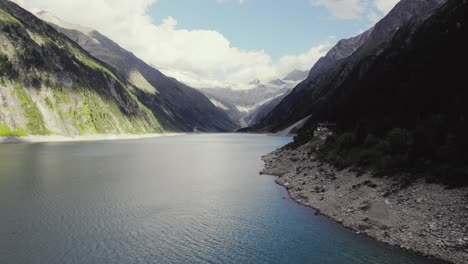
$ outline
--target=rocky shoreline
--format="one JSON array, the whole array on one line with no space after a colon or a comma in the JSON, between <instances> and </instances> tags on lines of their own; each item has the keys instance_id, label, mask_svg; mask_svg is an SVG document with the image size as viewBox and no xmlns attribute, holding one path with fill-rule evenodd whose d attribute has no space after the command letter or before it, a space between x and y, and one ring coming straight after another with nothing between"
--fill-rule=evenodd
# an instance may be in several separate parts
<instances>
[{"instance_id":1,"label":"rocky shoreline","mask_svg":"<svg viewBox=\"0 0 468 264\"><path fill-rule=\"evenodd\" d=\"M348 169L340 171L329 165L318 161L314 153L316 146L310 143L293 150L284 148L273 152L263 157L265 167L261 174L278 176L276 182L286 188L291 198L299 203L313 208L325 215L360 234L364 234L386 243L427 256L458 264L468 264L468 188L454 189L448 190L443 186L421 182L417 182L409 186L402 186L400 182L386 177L378 178L372 177L370 173L359 174Z\"/></svg>"}]
</instances>

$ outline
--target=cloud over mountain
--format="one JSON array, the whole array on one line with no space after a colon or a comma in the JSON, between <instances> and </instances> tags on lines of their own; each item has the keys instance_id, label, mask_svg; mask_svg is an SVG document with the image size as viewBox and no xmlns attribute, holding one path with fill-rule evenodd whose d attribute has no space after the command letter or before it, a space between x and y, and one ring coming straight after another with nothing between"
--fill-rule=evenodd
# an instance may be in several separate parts
<instances>
[{"instance_id":1,"label":"cloud over mountain","mask_svg":"<svg viewBox=\"0 0 468 264\"><path fill-rule=\"evenodd\" d=\"M161 21L154 21L149 12L150 7L156 4L156 9L158 0L82 0L78 1L70 0L15 0L31 11L46 10L69 22L94 28L113 39L126 49L131 51L144 60L167 74L196 87L231 86L235 87L248 82L253 79L261 79L266 80L285 75L294 69L307 70L332 46L327 39L323 43L311 48L303 54L292 54L283 56L276 61L265 50L245 50L234 46L227 37L215 30L195 29L189 30L178 27L177 18L169 16ZM246 5L250 2L243 1L232 1ZM339 2L356 1L361 0L337 0Z\"/></svg>"}]
</instances>

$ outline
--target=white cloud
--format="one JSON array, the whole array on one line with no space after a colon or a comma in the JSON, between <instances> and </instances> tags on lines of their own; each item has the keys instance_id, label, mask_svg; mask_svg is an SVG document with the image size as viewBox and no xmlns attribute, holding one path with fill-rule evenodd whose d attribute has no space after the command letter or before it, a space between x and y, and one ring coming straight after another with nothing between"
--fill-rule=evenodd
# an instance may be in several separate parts
<instances>
[{"instance_id":1,"label":"white cloud","mask_svg":"<svg viewBox=\"0 0 468 264\"><path fill-rule=\"evenodd\" d=\"M9 0L19 5L24 5L24 2L21 0Z\"/></svg>"},{"instance_id":2,"label":"white cloud","mask_svg":"<svg viewBox=\"0 0 468 264\"><path fill-rule=\"evenodd\" d=\"M372 10L368 12L367 17L368 21L372 24L374 24L378 22L381 18L381 15L378 13Z\"/></svg>"},{"instance_id":3,"label":"white cloud","mask_svg":"<svg viewBox=\"0 0 468 264\"><path fill-rule=\"evenodd\" d=\"M216 2L221 3L227 3L232 2L232 0L216 0ZM241 5L245 3L247 1L245 0L236 0L233 2L236 2Z\"/></svg>"},{"instance_id":4,"label":"white cloud","mask_svg":"<svg viewBox=\"0 0 468 264\"><path fill-rule=\"evenodd\" d=\"M312 64L310 64L311 61L315 62L323 56L323 54L326 54L328 50L332 47L330 44L323 44L312 48L307 52L303 54L297 55L283 56L280 60L278 65L278 69L283 72L291 72L291 69L297 69L302 70L310 68ZM330 38L333 39L335 38Z\"/></svg>"},{"instance_id":5,"label":"white cloud","mask_svg":"<svg viewBox=\"0 0 468 264\"><path fill-rule=\"evenodd\" d=\"M354 19L358 18L365 8L365 2L361 0L311 0L312 6L322 6L328 9L336 18L343 19Z\"/></svg>"},{"instance_id":6,"label":"white cloud","mask_svg":"<svg viewBox=\"0 0 468 264\"><path fill-rule=\"evenodd\" d=\"M233 46L226 37L217 31L209 30L187 30L177 28L177 20L172 17L168 17L161 22L153 21L148 12L151 5L155 4L157 0L41 0L20 0L27 9L48 11L71 23L95 28L161 71L191 85L199 87L224 86L228 85L237 87L254 79L267 80L284 76L295 69L308 70L322 56L326 53L328 45L321 45L311 48L306 54L286 56L280 59L278 63L273 62L271 56L262 50L243 50ZM242 4L247 0L231 0Z\"/></svg>"},{"instance_id":7,"label":"white cloud","mask_svg":"<svg viewBox=\"0 0 468 264\"><path fill-rule=\"evenodd\" d=\"M386 14L401 0L375 0L375 5L380 12L384 14Z\"/></svg>"},{"instance_id":8,"label":"white cloud","mask_svg":"<svg viewBox=\"0 0 468 264\"><path fill-rule=\"evenodd\" d=\"M334 18L338 19L353 20L357 19L366 21L372 25L375 23L388 13L400 0L310 0L311 5L314 7L323 7L327 9L332 14Z\"/></svg>"}]
</instances>

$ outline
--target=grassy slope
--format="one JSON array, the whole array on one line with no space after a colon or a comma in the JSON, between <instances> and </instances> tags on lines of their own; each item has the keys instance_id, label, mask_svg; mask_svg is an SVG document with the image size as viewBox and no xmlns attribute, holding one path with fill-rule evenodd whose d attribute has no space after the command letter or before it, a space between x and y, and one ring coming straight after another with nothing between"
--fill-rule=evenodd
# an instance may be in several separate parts
<instances>
[{"instance_id":1,"label":"grassy slope","mask_svg":"<svg viewBox=\"0 0 468 264\"><path fill-rule=\"evenodd\" d=\"M90 56L77 45L25 11L20 9L13 4L1 2L0 7L0 35L1 39L0 54L0 94L2 98L0 108L0 136L19 136L27 134L45 135L50 134L72 135L117 133L158 133L162 131L157 119L150 110L141 104L133 93L134 88L125 82L106 65ZM19 19L13 15L20 15Z\"/></svg>"}]
</instances>

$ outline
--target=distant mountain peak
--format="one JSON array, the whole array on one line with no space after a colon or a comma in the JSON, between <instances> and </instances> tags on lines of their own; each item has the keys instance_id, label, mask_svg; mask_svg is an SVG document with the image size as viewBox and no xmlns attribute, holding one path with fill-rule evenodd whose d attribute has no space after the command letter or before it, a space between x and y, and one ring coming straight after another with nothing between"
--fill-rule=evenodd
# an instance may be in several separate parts
<instances>
[{"instance_id":1,"label":"distant mountain peak","mask_svg":"<svg viewBox=\"0 0 468 264\"><path fill-rule=\"evenodd\" d=\"M286 76L283 80L290 81L296 81L294 82L302 81L307 78L308 74L308 72L307 71L303 71L295 69L296 70L294 70Z\"/></svg>"},{"instance_id":2,"label":"distant mountain peak","mask_svg":"<svg viewBox=\"0 0 468 264\"><path fill-rule=\"evenodd\" d=\"M256 79L254 80L250 82L249 81L249 85L254 85L258 86L262 84L262 82L258 79Z\"/></svg>"},{"instance_id":3,"label":"distant mountain peak","mask_svg":"<svg viewBox=\"0 0 468 264\"><path fill-rule=\"evenodd\" d=\"M273 85L280 86L286 84L283 80L279 79L276 79L271 81L268 83Z\"/></svg>"}]
</instances>

